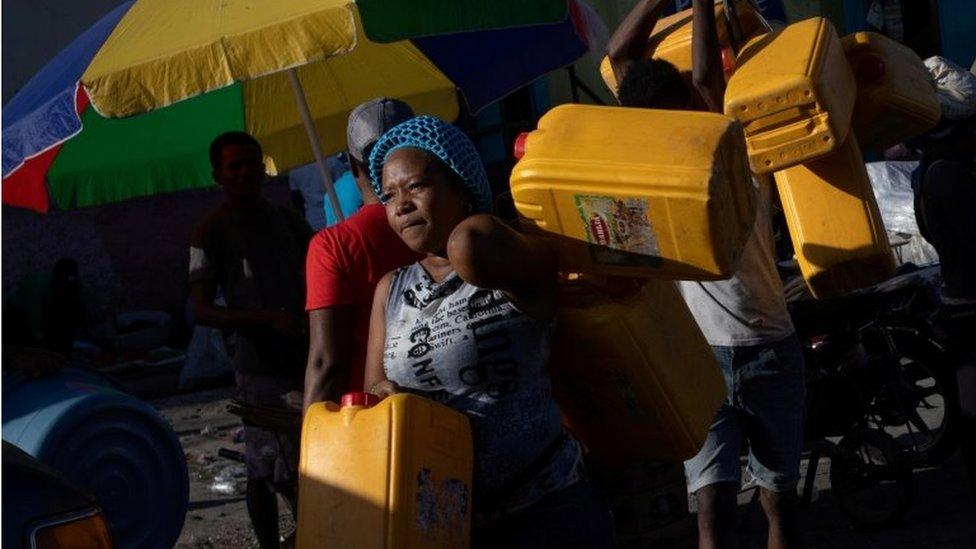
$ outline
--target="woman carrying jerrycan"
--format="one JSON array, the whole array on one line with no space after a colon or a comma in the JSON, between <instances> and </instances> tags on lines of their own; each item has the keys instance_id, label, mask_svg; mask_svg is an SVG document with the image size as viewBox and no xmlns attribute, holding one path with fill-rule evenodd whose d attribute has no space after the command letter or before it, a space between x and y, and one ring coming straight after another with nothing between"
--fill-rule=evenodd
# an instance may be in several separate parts
<instances>
[{"instance_id":1,"label":"woman carrying jerrycan","mask_svg":"<svg viewBox=\"0 0 976 549\"><path fill-rule=\"evenodd\" d=\"M370 156L371 176L392 228L412 250L427 255L421 261L387 274L378 285L373 304L366 368L366 387L381 398L402 391L424 395L465 414L470 419L474 441L474 467L472 547L610 547L613 539L611 517L586 477L579 443L563 429L546 370L555 309L557 275L554 256L543 240L521 234L490 214L491 194L485 170L471 141L458 129L436 118L421 115L393 128L380 139ZM422 339L429 343L419 357L414 344Z\"/></svg>"}]
</instances>

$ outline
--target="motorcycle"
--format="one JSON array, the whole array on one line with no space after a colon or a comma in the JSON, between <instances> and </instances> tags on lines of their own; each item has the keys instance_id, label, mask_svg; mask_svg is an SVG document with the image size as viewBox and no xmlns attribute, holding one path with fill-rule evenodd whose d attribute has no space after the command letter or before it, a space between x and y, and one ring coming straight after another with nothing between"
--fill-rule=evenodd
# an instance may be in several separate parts
<instances>
[{"instance_id":1,"label":"motorcycle","mask_svg":"<svg viewBox=\"0 0 976 549\"><path fill-rule=\"evenodd\" d=\"M941 464L955 449L959 415L954 356L941 335L938 323L937 266L897 276L872 288L831 300L790 302L790 309L798 335L806 348L807 367L811 374L831 378L841 374L863 397L861 405L835 395L822 406L813 403L808 422L812 436L821 435L820 431L836 431L838 426L863 418L869 427L886 432L897 441L913 466ZM812 379L813 389L818 389L816 379Z\"/></svg>"},{"instance_id":2,"label":"motorcycle","mask_svg":"<svg viewBox=\"0 0 976 549\"><path fill-rule=\"evenodd\" d=\"M868 528L882 527L898 520L909 507L912 496L912 468L942 463L957 447L956 433L960 421L954 362L934 323L937 306L937 267L901 275L874 287L832 300L800 300L789 303L796 331L805 348L808 393L805 437L809 458L801 502L808 507L813 497L813 483L822 456L831 458L830 481L839 506L856 524Z\"/></svg>"}]
</instances>

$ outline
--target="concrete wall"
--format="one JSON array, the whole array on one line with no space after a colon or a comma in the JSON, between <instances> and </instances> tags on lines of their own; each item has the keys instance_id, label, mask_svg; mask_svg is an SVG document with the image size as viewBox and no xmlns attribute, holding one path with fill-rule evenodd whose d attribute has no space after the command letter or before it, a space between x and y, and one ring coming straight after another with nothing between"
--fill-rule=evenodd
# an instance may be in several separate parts
<instances>
[{"instance_id":1,"label":"concrete wall","mask_svg":"<svg viewBox=\"0 0 976 549\"><path fill-rule=\"evenodd\" d=\"M34 272L49 270L60 257L69 256L77 259L87 307L96 320L103 320L114 313L145 309L161 310L172 314L178 327L183 317L187 294L188 244L195 226L224 199L222 191L217 187L132 200L121 203L63 211L54 211L44 215L5 206L2 210L2 293L7 298L22 278ZM286 181L281 180L267 183L265 196L277 203L289 204L290 196Z\"/></svg>"},{"instance_id":2,"label":"concrete wall","mask_svg":"<svg viewBox=\"0 0 976 549\"><path fill-rule=\"evenodd\" d=\"M187 294L187 246L195 225L222 200L221 190L212 188L133 200L122 203L64 211L53 211L45 216L3 205L2 216L2 294L5 299L14 291L19 280L33 272L49 270L57 259L69 255L78 261L87 305L95 320L103 320L113 313L142 309L162 310L174 315L179 326ZM124 0L2 0L2 100L4 104L54 56L85 30ZM287 203L289 199L287 185L281 182L268 183L266 194L276 202Z\"/></svg>"}]
</instances>

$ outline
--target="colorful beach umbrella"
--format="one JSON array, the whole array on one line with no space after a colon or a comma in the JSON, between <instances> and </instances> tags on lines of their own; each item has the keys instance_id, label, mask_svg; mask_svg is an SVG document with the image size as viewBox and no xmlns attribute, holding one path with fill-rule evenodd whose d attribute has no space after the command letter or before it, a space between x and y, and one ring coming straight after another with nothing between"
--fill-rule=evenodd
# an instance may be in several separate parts
<instances>
[{"instance_id":1,"label":"colorful beach umbrella","mask_svg":"<svg viewBox=\"0 0 976 549\"><path fill-rule=\"evenodd\" d=\"M356 5L334 0L302 0L201 2L197 0L141 0L120 5L68 46L16 95L3 110L3 203L46 212L49 195L61 209L211 185L206 149L212 137L226 130L247 130L262 142L271 165L281 170L310 162L313 156L304 127L312 127L324 155L344 149L344 127L348 111L363 100L382 95L403 98L419 112L453 120L459 111L458 90L464 107L472 113L549 71L568 65L587 51L583 28L600 22L590 10L575 0L560 22L426 37L381 44L365 37ZM296 78L307 101L310 125L304 126L290 77Z\"/></svg>"}]
</instances>

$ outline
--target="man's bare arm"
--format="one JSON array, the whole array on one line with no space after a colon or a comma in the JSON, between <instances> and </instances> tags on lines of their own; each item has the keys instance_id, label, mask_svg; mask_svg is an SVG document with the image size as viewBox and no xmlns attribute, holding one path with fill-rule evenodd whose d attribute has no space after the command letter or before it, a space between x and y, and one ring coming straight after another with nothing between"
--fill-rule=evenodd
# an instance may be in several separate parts
<instances>
[{"instance_id":1,"label":"man's bare arm","mask_svg":"<svg viewBox=\"0 0 976 549\"><path fill-rule=\"evenodd\" d=\"M693 0L692 45L692 81L695 88L701 96L710 111L721 113L724 109L725 81L715 18L714 0Z\"/></svg>"},{"instance_id":2,"label":"man's bare arm","mask_svg":"<svg viewBox=\"0 0 976 549\"><path fill-rule=\"evenodd\" d=\"M284 311L265 309L232 309L214 304L217 286L215 282L208 280L200 280L190 283L190 295L193 318L197 324L223 329L232 329L263 326L273 328L277 333L290 334L300 327L300 320L294 314Z\"/></svg>"},{"instance_id":3,"label":"man's bare arm","mask_svg":"<svg viewBox=\"0 0 976 549\"><path fill-rule=\"evenodd\" d=\"M649 34L658 20L668 0L640 0L620 24L608 42L607 47L607 53L618 85L621 83L632 63L641 59L647 46Z\"/></svg>"},{"instance_id":4,"label":"man's bare arm","mask_svg":"<svg viewBox=\"0 0 976 549\"><path fill-rule=\"evenodd\" d=\"M351 306L346 305L313 310L309 312L310 346L305 378L303 409L307 409L313 403L329 400L337 402L339 397L338 388L347 386L353 365L351 364L354 348L359 342L353 340L353 327L355 316Z\"/></svg>"}]
</instances>

